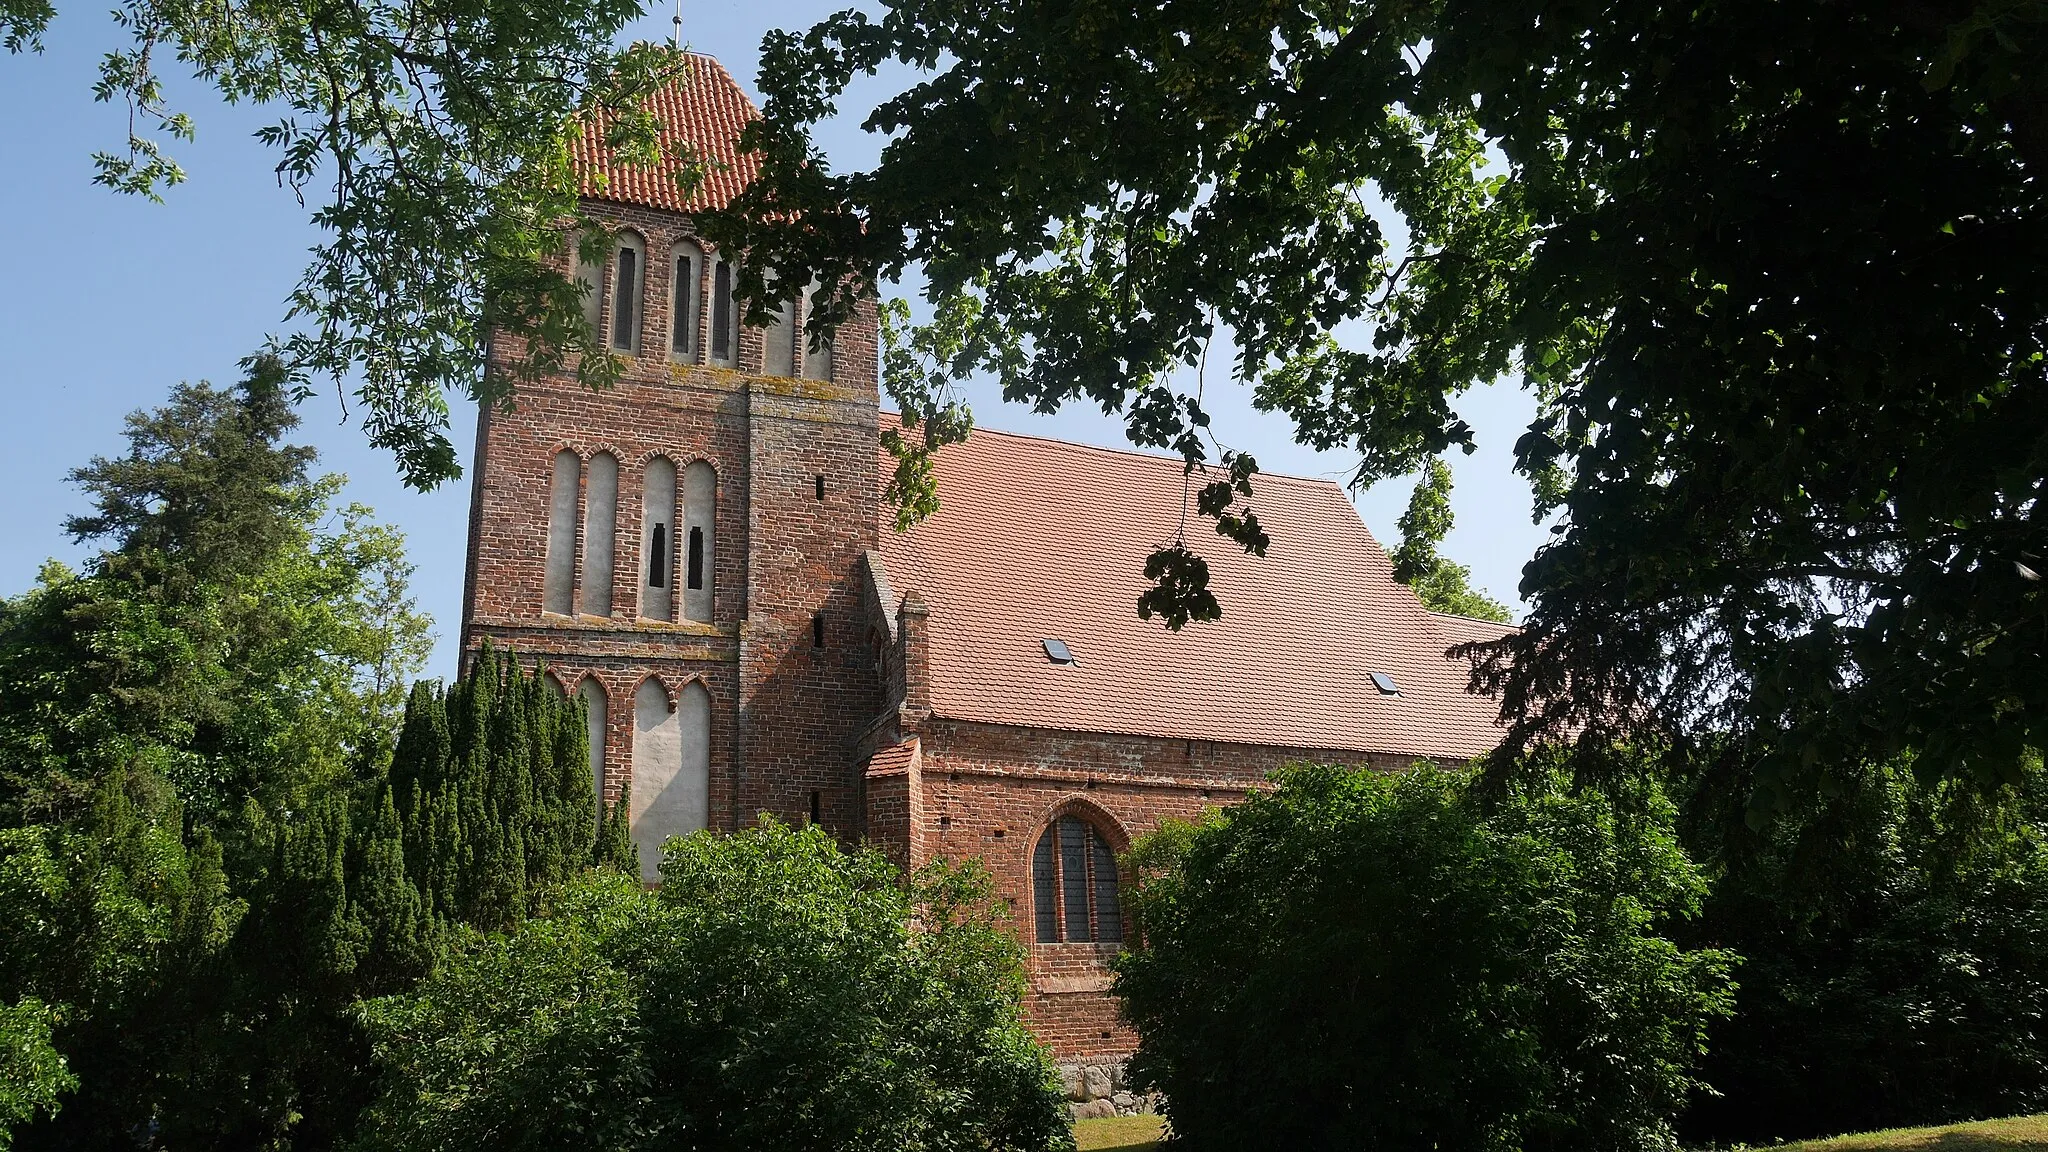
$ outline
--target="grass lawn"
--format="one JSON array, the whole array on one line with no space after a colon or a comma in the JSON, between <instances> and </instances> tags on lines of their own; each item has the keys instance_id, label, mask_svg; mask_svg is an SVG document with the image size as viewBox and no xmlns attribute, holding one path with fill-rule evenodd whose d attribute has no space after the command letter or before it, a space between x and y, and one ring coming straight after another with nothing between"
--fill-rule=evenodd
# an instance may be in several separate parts
<instances>
[{"instance_id":1,"label":"grass lawn","mask_svg":"<svg viewBox=\"0 0 2048 1152\"><path fill-rule=\"evenodd\" d=\"M1898 1129L1805 1142L1784 1147L1797 1152L1993 1152L2048 1151L2048 1114L1930 1128Z\"/></svg>"},{"instance_id":2,"label":"grass lawn","mask_svg":"<svg viewBox=\"0 0 2048 1152\"><path fill-rule=\"evenodd\" d=\"M1161 1133L1161 1117L1140 1115L1077 1121L1074 1126L1076 1141L1081 1152L1144 1152L1155 1147Z\"/></svg>"},{"instance_id":3,"label":"grass lawn","mask_svg":"<svg viewBox=\"0 0 2048 1152\"><path fill-rule=\"evenodd\" d=\"M1930 1128L1888 1130L1778 1146L1777 1152L2048 1152L2048 1114ZM1074 1126L1078 1147L1085 1152L1144 1152L1154 1147L1160 1133L1160 1119L1154 1115L1080 1121Z\"/></svg>"}]
</instances>

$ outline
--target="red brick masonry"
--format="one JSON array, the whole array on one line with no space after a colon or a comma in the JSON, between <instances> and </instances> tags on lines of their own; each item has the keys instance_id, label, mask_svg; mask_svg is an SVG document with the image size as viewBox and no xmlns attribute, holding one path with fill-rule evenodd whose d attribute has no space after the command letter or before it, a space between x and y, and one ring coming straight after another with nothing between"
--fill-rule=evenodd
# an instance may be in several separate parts
<instances>
[{"instance_id":1,"label":"red brick masonry","mask_svg":"<svg viewBox=\"0 0 2048 1152\"><path fill-rule=\"evenodd\" d=\"M1422 758L1460 761L1492 745L1492 705L1464 693L1462 668L1444 658L1450 643L1498 634L1497 626L1432 617L1398 582L1341 490L1324 481L1265 477L1252 501L1275 538L1265 562L1192 530L1189 544L1209 558L1226 619L1171 635L1134 615L1144 554L1171 538L1185 491L1179 461L983 431L940 455L940 514L907 534L886 529L879 496L889 462L880 453L876 316L871 305L835 334L829 381L767 374L763 332L743 328L733 369L669 352L671 246L694 236L684 209L729 198L732 167L686 202L670 185L628 172L589 187L586 206L632 231L644 251L638 346L617 389L595 393L563 379L521 389L515 408L480 415L463 628L465 649L489 640L544 658L567 691L593 677L606 702L603 791L613 804L632 794L636 692L655 677L671 702L694 680L710 694L709 826L733 830L765 812L877 844L907 867L935 858L985 861L1029 951L1028 1020L1066 1066L1077 1110L1132 1109L1116 1061L1135 1044L1107 991L1113 944L1033 942L1032 849L1055 819L1076 816L1116 851L1159 824L1239 799L1282 763L1309 758L1396 768ZM642 618L642 485L654 458L715 468L710 621ZM565 448L585 463L576 516L578 555L592 539L589 460L605 452L617 462L609 616L543 612L554 459ZM753 110L722 68L709 61L658 105L683 137L722 147ZM1052 664L1040 641L1066 640L1079 664ZM698 332L710 332L709 270L699 292ZM503 338L494 343L494 371L520 350ZM1370 673L1392 674L1400 695L1382 694ZM607 333L617 304L607 289L600 314Z\"/></svg>"}]
</instances>

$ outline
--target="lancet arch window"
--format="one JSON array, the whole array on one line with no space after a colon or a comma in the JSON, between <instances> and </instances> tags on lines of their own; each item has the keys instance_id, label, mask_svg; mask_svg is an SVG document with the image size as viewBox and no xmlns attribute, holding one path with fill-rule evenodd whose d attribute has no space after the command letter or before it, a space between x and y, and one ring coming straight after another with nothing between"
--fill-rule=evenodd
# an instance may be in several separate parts
<instances>
[{"instance_id":1,"label":"lancet arch window","mask_svg":"<svg viewBox=\"0 0 2048 1152\"><path fill-rule=\"evenodd\" d=\"M672 358L693 363L698 354L702 278L705 258L702 248L689 240L681 240L673 246L670 335Z\"/></svg>"},{"instance_id":2,"label":"lancet arch window","mask_svg":"<svg viewBox=\"0 0 2048 1152\"><path fill-rule=\"evenodd\" d=\"M625 233L620 236L613 255L610 287L611 295L611 319L610 346L613 350L630 354L638 351L642 316L643 272L646 265L644 242L636 235Z\"/></svg>"},{"instance_id":3,"label":"lancet arch window","mask_svg":"<svg viewBox=\"0 0 2048 1152\"><path fill-rule=\"evenodd\" d=\"M614 558L618 495L618 466L616 458L609 453L600 451L588 461L585 500L584 550L581 577L580 611L586 615L608 617L612 614Z\"/></svg>"},{"instance_id":4,"label":"lancet arch window","mask_svg":"<svg viewBox=\"0 0 2048 1152\"><path fill-rule=\"evenodd\" d=\"M1036 943L1120 943L1123 938L1123 922L1115 853L1100 827L1071 813L1051 821L1035 846L1032 855L1032 884Z\"/></svg>"},{"instance_id":5,"label":"lancet arch window","mask_svg":"<svg viewBox=\"0 0 2048 1152\"><path fill-rule=\"evenodd\" d=\"M709 363L723 367L736 367L738 355L739 308L734 294L735 269L729 261L717 258L712 265L709 349Z\"/></svg>"}]
</instances>

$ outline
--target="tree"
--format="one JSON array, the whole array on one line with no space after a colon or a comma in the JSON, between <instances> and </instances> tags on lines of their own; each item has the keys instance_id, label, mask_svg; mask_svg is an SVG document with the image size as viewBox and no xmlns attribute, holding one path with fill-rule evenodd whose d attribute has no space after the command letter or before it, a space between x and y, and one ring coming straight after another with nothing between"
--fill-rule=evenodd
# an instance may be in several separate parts
<instances>
[{"instance_id":1,"label":"tree","mask_svg":"<svg viewBox=\"0 0 2048 1152\"><path fill-rule=\"evenodd\" d=\"M77 1082L50 1041L50 1030L56 1015L51 1008L31 996L11 1005L0 1005L0 1151L12 1147L12 1127L41 1114L53 1114L60 1108L59 1098L62 1093L76 1087Z\"/></svg>"},{"instance_id":2,"label":"tree","mask_svg":"<svg viewBox=\"0 0 2048 1152\"><path fill-rule=\"evenodd\" d=\"M165 147L194 137L192 118L165 105L158 66L175 58L227 101L277 107L281 117L259 136L278 152L278 179L314 207L311 219L326 235L287 304L296 329L265 348L295 396L309 395L320 377L354 377L370 441L393 452L407 482L426 488L461 473L447 435L447 393L463 391L483 402L508 402L514 383L563 370L599 386L616 379L619 367L581 320L581 289L559 266L573 234L597 253L606 244L603 226L581 215L567 141L593 121L627 160L662 165L687 184L701 175L697 158L664 149L641 98L658 85L689 79L687 57L662 47L614 47L619 32L643 12L637 0L534 4L511 0L438 0L428 5L382 0L315 0L262 12L175 0L122 0L112 16L133 35L132 48L107 54L93 97L127 104L132 130L118 148L95 153L96 182L118 192L157 199L185 177ZM36 50L57 9L51 0L0 0L0 42L10 54ZM494 329L517 366L502 378L484 376L484 341Z\"/></svg>"},{"instance_id":3,"label":"tree","mask_svg":"<svg viewBox=\"0 0 2048 1152\"><path fill-rule=\"evenodd\" d=\"M163 408L128 418L128 451L118 459L98 459L71 474L93 499L93 512L66 521L73 537L106 545L81 574L48 564L36 590L0 602L0 808L18 822L65 821L81 812L102 781L141 767L173 784L193 820L210 826L235 817L244 801L275 802L311 777L347 774L387 752L403 685L426 659L429 623L407 594L403 539L360 507L333 508L339 477L309 477L312 452L282 442L296 423L274 365L258 364L236 390L181 383Z\"/></svg>"},{"instance_id":4,"label":"tree","mask_svg":"<svg viewBox=\"0 0 2048 1152\"><path fill-rule=\"evenodd\" d=\"M630 874L601 874L570 884L542 917L527 920L509 935L473 941L416 992L364 1006L387 1076L363 1143L370 1148L434 1149L679 1148L710 1150L969 1148L1019 1151L1071 1147L1054 1068L1018 1019L1023 970L1017 945L993 918L986 875L933 867L906 883L877 852L844 853L824 832L766 823L733 836L703 833L669 842L660 893L647 893Z\"/></svg>"},{"instance_id":5,"label":"tree","mask_svg":"<svg viewBox=\"0 0 2048 1152\"><path fill-rule=\"evenodd\" d=\"M1679 940L1738 951L1745 957L1733 1018L1718 1025L1697 1075L1716 1090L1695 1099L1680 1124L1690 1146L1720 1146L2037 1111L2048 1104L2048 823L2048 779L2036 761L2018 785L1986 799L1964 781L1919 781L1908 762L1872 766L1832 795L1810 797L1761 830L1743 820L1742 790L1704 763L1681 763L1672 778L1687 846L1712 879L1700 918L1677 927Z\"/></svg>"},{"instance_id":6,"label":"tree","mask_svg":"<svg viewBox=\"0 0 2048 1152\"><path fill-rule=\"evenodd\" d=\"M311 478L312 453L284 442L296 422L275 372L261 365L237 390L181 384L164 408L129 418L127 453L75 471L94 506L68 528L105 546L78 575L50 566L37 590L0 603L0 933L0 1008L7 1047L0 1121L23 1148L99 1148L133 1143L137 1132L172 1147L332 1147L346 1139L372 1091L369 1045L350 1009L359 998L404 990L432 970L452 934L515 923L566 878L620 852L593 853L597 821L581 704L505 653L482 652L472 675L447 688L419 685L400 724L401 687L424 655L427 623L412 607L401 539L356 507L332 514L337 478Z\"/></svg>"},{"instance_id":7,"label":"tree","mask_svg":"<svg viewBox=\"0 0 2048 1152\"><path fill-rule=\"evenodd\" d=\"M1709 1024L1729 1010L1731 953L1678 947L1664 933L1697 909L1705 885L1676 842L1669 805L1651 791L1619 804L1597 792L1568 793L1557 776L1486 806L1465 777L1422 767L1398 774L1303 765L1280 774L1277 787L1195 825L1170 826L1132 851L1141 876L1133 903L1143 945L1118 959L1115 990L1140 1037L1132 1077L1164 1095L1175 1146L1192 1148L1675 1149L1673 1120L1691 1089Z\"/></svg>"},{"instance_id":8,"label":"tree","mask_svg":"<svg viewBox=\"0 0 2048 1152\"><path fill-rule=\"evenodd\" d=\"M771 265L829 270L820 296L842 311L870 280L922 265L938 317L967 317L985 353L948 368L991 372L1008 398L1046 408L1081 399L1128 415L1131 438L1210 463L1205 412L1166 382L1221 334L1236 345L1235 374L1262 408L1290 415L1304 444L1357 451L1361 484L1403 474L1473 435L1451 404L1471 384L1517 372L1542 405L1516 456L1560 530L1524 572L1530 613L1520 633L1480 650L1480 685L1501 692L1514 746L1565 733L1782 731L1757 783L1766 808L1846 766L1912 747L1933 771L2009 779L2025 746L2048 742L2048 588L2034 578L2048 552L2048 285L2037 273L2048 245L2048 9L2038 0L1784 6L1435 2L1279 6L1242 0L1148 5L892 0L764 41L763 177L711 223L712 235ZM922 73L865 120L890 140L874 170L834 173L809 135L859 76L891 62ZM1263 543L1241 500L1226 489L1204 507L1249 548ZM1163 597L1196 603L1207 585L1164 553L1154 566ZM944 411L943 399L912 388L899 399L911 413ZM1243 459L1223 455L1224 482L1246 478Z\"/></svg>"},{"instance_id":9,"label":"tree","mask_svg":"<svg viewBox=\"0 0 2048 1152\"><path fill-rule=\"evenodd\" d=\"M1436 548L1448 534L1454 520L1450 502L1452 480L1449 468L1441 459L1432 459L1424 468L1398 526L1402 534L1401 543L1392 553L1394 577L1410 585L1429 610L1506 623L1512 618L1506 607L1470 585L1470 568L1437 555Z\"/></svg>"}]
</instances>

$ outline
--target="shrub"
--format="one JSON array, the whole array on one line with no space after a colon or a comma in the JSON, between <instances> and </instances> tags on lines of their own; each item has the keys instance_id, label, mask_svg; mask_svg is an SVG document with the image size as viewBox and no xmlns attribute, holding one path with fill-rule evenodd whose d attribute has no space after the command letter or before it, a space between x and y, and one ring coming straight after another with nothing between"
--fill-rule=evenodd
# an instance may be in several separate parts
<instances>
[{"instance_id":1,"label":"shrub","mask_svg":"<svg viewBox=\"0 0 2048 1152\"><path fill-rule=\"evenodd\" d=\"M1694 911L1703 884L1674 839L1668 804L1652 794L1620 806L1594 794L1570 795L1554 784L1516 791L1488 807L1460 777L1422 768L1396 775L1304 766L1280 774L1277 788L1196 826L1171 827L1133 853L1141 874L1134 905L1145 945L1120 959L1115 988L1141 1039L1132 1074L1144 1088L1163 1090L1176 1146L1192 1148L1636 1149L1674 1146L1671 1119L1684 1100L1709 1021L1728 1010L1733 956L1713 950L1684 951L1659 934L1661 920Z\"/></svg>"},{"instance_id":2,"label":"shrub","mask_svg":"<svg viewBox=\"0 0 2048 1152\"><path fill-rule=\"evenodd\" d=\"M873 852L842 853L824 833L767 823L735 836L702 833L669 843L660 893L647 893L629 877L601 874L570 884L550 913L456 954L415 994L374 1001L363 1009L387 1075L364 1136L367 1147L411 1149L804 1149L1038 1149L1070 1145L1054 1068L1020 1023L1021 965L1017 947L988 913L985 876L936 868L906 886Z\"/></svg>"},{"instance_id":3,"label":"shrub","mask_svg":"<svg viewBox=\"0 0 2048 1152\"><path fill-rule=\"evenodd\" d=\"M1758 834L1741 821L1742 808L1696 791L1686 801L1698 859L1710 862L1716 877L1703 916L1684 933L1693 940L1736 950L1746 957L1735 1017L1717 1027L1699 1075L1719 1092L1696 1101L1681 1125L1688 1139L1755 1142L2048 1109L2048 782L2036 761L2018 784L1989 794L1957 782L1921 783L1905 763L1874 768L1781 815Z\"/></svg>"}]
</instances>

